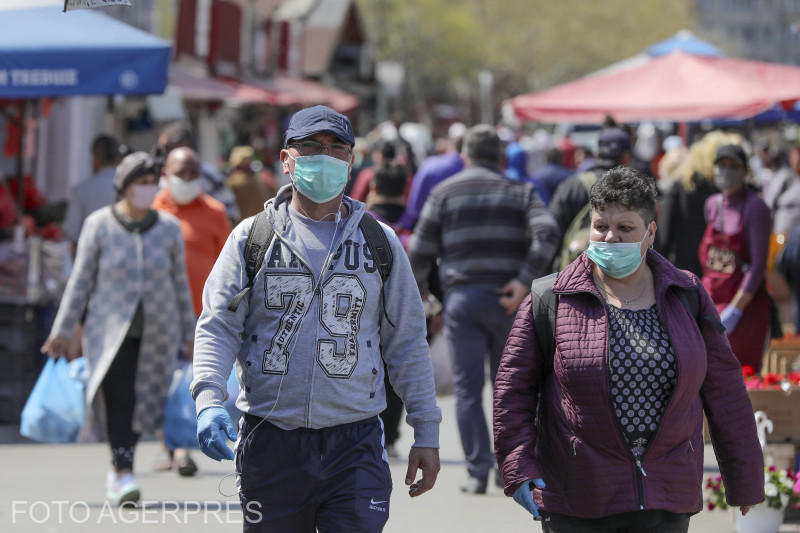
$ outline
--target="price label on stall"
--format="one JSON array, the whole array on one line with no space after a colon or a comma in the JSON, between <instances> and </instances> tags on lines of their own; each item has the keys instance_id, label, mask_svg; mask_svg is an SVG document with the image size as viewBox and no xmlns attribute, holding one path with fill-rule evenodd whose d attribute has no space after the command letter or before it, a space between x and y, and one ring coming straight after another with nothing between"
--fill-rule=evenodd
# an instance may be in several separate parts
<instances>
[{"instance_id":1,"label":"price label on stall","mask_svg":"<svg viewBox=\"0 0 800 533\"><path fill-rule=\"evenodd\" d=\"M64 11L76 10L79 9L87 9L111 6L131 6L130 0L65 0L64 5Z\"/></svg>"}]
</instances>

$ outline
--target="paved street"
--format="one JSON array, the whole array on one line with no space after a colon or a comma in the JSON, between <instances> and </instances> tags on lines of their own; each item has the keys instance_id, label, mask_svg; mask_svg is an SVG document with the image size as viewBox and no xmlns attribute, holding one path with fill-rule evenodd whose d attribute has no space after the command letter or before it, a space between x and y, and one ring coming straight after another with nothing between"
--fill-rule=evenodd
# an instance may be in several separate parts
<instances>
[{"instance_id":1,"label":"paved street","mask_svg":"<svg viewBox=\"0 0 800 533\"><path fill-rule=\"evenodd\" d=\"M200 472L196 478L181 478L172 472L154 473L151 467L158 448L155 442L145 442L139 448L136 458L137 476L147 505L144 511L120 511L104 505L104 483L108 452L105 445L66 445L10 444L0 445L0 470L3 480L0 486L0 531L48 533L133 532L241 532L241 514L237 498L223 496L218 490L231 495L234 491L232 478L223 479L232 469L232 463L215 463L198 453L194 455L200 466ZM435 490L413 501L404 492L405 465L400 461L391 462L395 489L386 533L427 532L541 531L540 526L528 518L518 506L492 485L486 496L468 496L460 494L457 488L464 475L461 452L455 424L453 396L446 396L439 399L444 415L441 446L442 470ZM691 533L735 533L728 513L704 511L692 519ZM404 428L399 450L406 452L410 443L410 428ZM706 447L707 470L715 469L713 451ZM800 532L800 524L784 524L780 532ZM12 432L12 428L5 428L5 436Z\"/></svg>"}]
</instances>

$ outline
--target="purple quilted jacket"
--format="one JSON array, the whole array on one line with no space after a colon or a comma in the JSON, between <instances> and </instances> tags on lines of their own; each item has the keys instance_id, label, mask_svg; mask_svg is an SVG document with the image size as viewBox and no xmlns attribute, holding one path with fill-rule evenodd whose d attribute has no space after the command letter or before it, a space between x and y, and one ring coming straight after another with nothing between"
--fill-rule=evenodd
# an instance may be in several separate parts
<instances>
[{"instance_id":1,"label":"purple quilted jacket","mask_svg":"<svg viewBox=\"0 0 800 533\"><path fill-rule=\"evenodd\" d=\"M561 272L553 288L559 297L556 325L556 351L551 375L543 376L543 360L535 337L529 296L521 305L506 344L495 382L493 423L496 456L505 481L505 493L510 496L527 479L544 478L546 489L534 489L534 502L545 511L579 517L591 518L644 509L658 509L679 513L693 513L702 509L703 444L702 425L704 411L731 506L751 505L764 500L763 459L757 437L752 408L744 386L740 367L720 326L715 307L697 277L679 270L652 249L646 259L653 273L658 313L674 347L678 368L678 380L671 399L640 466L636 464L624 440L611 405L608 365L608 312L591 276L593 263L583 254ZM677 295L675 287L694 288L700 295L701 328ZM534 422L540 391L542 403L540 430Z\"/></svg>"}]
</instances>

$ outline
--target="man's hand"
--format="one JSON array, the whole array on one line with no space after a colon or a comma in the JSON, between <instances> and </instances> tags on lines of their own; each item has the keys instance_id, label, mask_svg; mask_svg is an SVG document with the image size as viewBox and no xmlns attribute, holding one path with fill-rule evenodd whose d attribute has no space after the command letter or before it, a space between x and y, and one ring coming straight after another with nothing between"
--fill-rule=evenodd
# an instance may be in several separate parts
<instances>
[{"instance_id":1,"label":"man's hand","mask_svg":"<svg viewBox=\"0 0 800 533\"><path fill-rule=\"evenodd\" d=\"M65 337L50 335L41 348L41 353L46 353L49 357L56 358L63 356L65 357L68 355L70 343L70 339Z\"/></svg>"},{"instance_id":2,"label":"man's hand","mask_svg":"<svg viewBox=\"0 0 800 533\"><path fill-rule=\"evenodd\" d=\"M501 294L498 300L499 304L506 309L507 314L511 315L515 313L528 292L528 288L516 279L512 279L500 290Z\"/></svg>"},{"instance_id":3,"label":"man's hand","mask_svg":"<svg viewBox=\"0 0 800 533\"><path fill-rule=\"evenodd\" d=\"M744 516L750 511L751 507L752 506L741 506L740 509L742 516Z\"/></svg>"},{"instance_id":4,"label":"man's hand","mask_svg":"<svg viewBox=\"0 0 800 533\"><path fill-rule=\"evenodd\" d=\"M409 497L415 497L421 495L431 489L434 485L440 469L440 465L439 452L437 448L416 447L412 447L409 454L408 467L405 483L409 486ZM416 474L418 469L422 469L422 477L417 481L415 481Z\"/></svg>"},{"instance_id":5,"label":"man's hand","mask_svg":"<svg viewBox=\"0 0 800 533\"><path fill-rule=\"evenodd\" d=\"M226 438L231 441L235 441L237 437L236 430L228 413L223 407L209 407L202 410L197 417L197 437L201 450L209 457L217 461L225 459L234 460L234 452L227 446Z\"/></svg>"}]
</instances>

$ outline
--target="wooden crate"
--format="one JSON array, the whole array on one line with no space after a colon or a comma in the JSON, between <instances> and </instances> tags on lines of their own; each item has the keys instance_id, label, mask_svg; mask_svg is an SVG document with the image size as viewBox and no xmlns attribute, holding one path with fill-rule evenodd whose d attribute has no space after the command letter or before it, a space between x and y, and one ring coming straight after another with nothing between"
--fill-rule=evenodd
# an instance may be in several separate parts
<instances>
[{"instance_id":1,"label":"wooden crate","mask_svg":"<svg viewBox=\"0 0 800 533\"><path fill-rule=\"evenodd\" d=\"M800 388L794 386L788 393L781 390L752 390L748 391L754 411L764 411L773 423L773 432L766 437L769 442L783 442L800 441Z\"/></svg>"}]
</instances>

